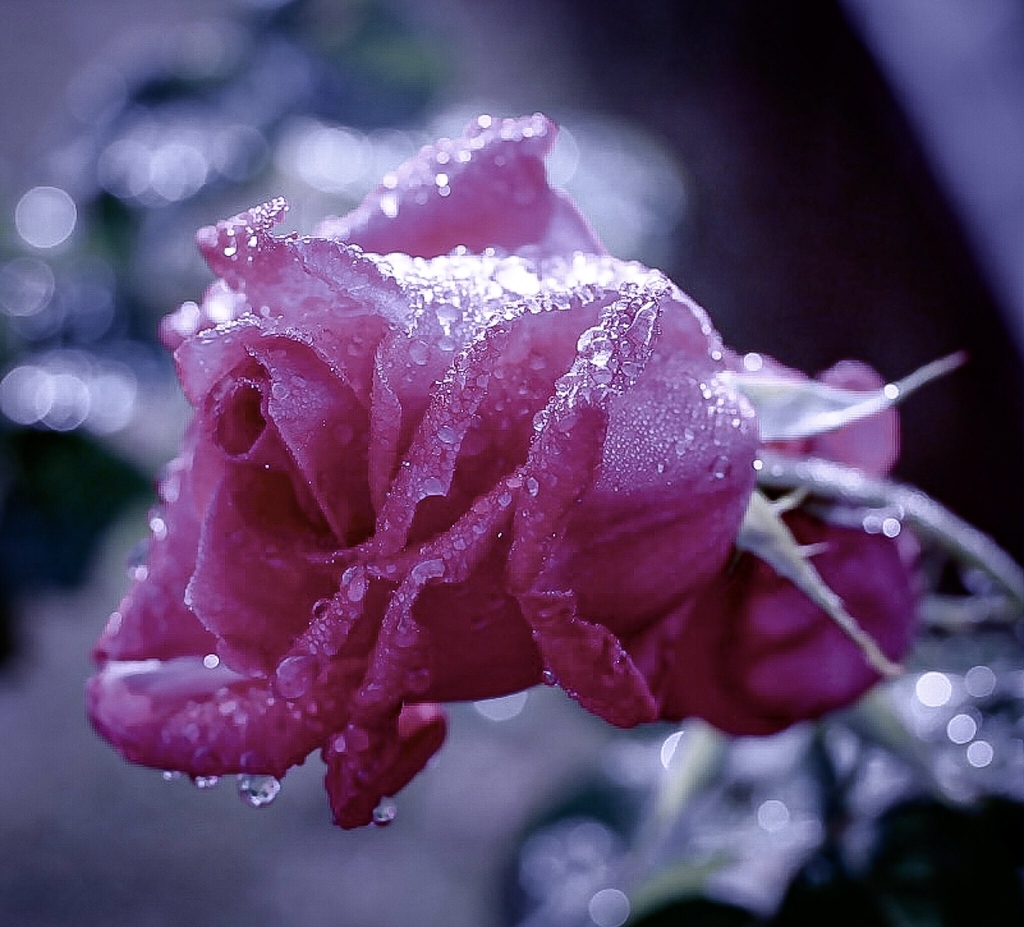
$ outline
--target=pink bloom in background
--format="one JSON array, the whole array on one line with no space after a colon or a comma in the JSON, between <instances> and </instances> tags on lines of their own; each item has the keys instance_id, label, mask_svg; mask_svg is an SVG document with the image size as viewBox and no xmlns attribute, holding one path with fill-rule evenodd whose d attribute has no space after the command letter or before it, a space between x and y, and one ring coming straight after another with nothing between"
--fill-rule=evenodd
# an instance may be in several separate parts
<instances>
[{"instance_id":1,"label":"pink bloom in background","mask_svg":"<svg viewBox=\"0 0 1024 927\"><path fill-rule=\"evenodd\" d=\"M242 772L279 776L320 748L335 821L346 828L368 823L379 800L400 790L440 746L446 726L438 702L496 697L542 682L558 683L586 708L620 727L699 714L729 732L768 732L847 703L878 679L860 652L811 601L760 561L735 555L734 542L754 486L759 422L727 375L735 362L702 310L659 272L610 258L570 201L547 185L543 163L556 129L536 116L498 122L482 116L460 140L443 140L388 177L352 215L324 222L314 237L272 236L285 207L279 200L199 232L198 243L217 278L200 305L186 303L161 329L195 413L181 452L163 480L147 565L111 618L94 652L101 670L88 682L88 709L95 728L133 762L203 776ZM787 515L800 542L829 544L815 565L887 654L897 658L908 645L913 604L909 575L892 540ZM895 418L887 413L800 448L883 472L896 456ZM873 376L853 366L828 376Z\"/></svg>"}]
</instances>

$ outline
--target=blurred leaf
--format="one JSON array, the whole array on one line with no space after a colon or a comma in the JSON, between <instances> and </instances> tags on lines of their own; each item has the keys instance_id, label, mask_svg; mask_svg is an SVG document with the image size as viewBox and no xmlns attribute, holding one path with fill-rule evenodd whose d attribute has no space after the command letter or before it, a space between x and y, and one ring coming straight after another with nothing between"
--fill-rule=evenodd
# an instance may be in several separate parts
<instances>
[{"instance_id":1,"label":"blurred leaf","mask_svg":"<svg viewBox=\"0 0 1024 927\"><path fill-rule=\"evenodd\" d=\"M908 802L888 811L881 819L879 842L867 877L894 920L902 927L1020 927L1024 922L1024 896L1019 869L1024 861L1024 805L1005 799L988 799L972 810L958 810L929 799Z\"/></svg>"},{"instance_id":2,"label":"blurred leaf","mask_svg":"<svg viewBox=\"0 0 1024 927\"><path fill-rule=\"evenodd\" d=\"M872 890L862 881L855 879L848 871L836 851L826 847L814 855L803 865L790 884L779 910L770 923L772 927L800 927L811 924L826 924L830 927L892 927L892 923L885 915Z\"/></svg>"},{"instance_id":3,"label":"blurred leaf","mask_svg":"<svg viewBox=\"0 0 1024 927\"><path fill-rule=\"evenodd\" d=\"M128 503L151 491L150 482L138 470L81 433L23 429L6 433L0 441L11 474L0 509L0 574L6 595L25 589L49 585L70 586L82 581L97 539Z\"/></svg>"},{"instance_id":4,"label":"blurred leaf","mask_svg":"<svg viewBox=\"0 0 1024 927\"><path fill-rule=\"evenodd\" d=\"M633 915L638 920L629 923L646 924L651 923L650 919L681 904L698 901L709 876L730 863L731 859L725 856L719 856L700 864L692 863L684 860L659 871L655 877L644 883L630 893Z\"/></svg>"},{"instance_id":5,"label":"blurred leaf","mask_svg":"<svg viewBox=\"0 0 1024 927\"><path fill-rule=\"evenodd\" d=\"M756 927L763 922L749 911L734 905L702 898L693 898L677 901L635 920L631 918L628 922L628 927Z\"/></svg>"}]
</instances>

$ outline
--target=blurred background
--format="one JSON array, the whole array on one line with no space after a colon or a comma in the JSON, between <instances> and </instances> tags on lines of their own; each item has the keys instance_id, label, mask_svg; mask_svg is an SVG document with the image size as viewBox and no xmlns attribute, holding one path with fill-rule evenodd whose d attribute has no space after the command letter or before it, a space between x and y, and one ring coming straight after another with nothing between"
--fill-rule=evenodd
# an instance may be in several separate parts
<instances>
[{"instance_id":1,"label":"blurred background","mask_svg":"<svg viewBox=\"0 0 1024 927\"><path fill-rule=\"evenodd\" d=\"M1021 924L1024 853L1024 667L1019 630L982 621L972 632L924 631L910 675L844 715L773 738L727 742L702 725L614 733L551 690L454 709L451 742L400 799L390 828L346 834L331 828L316 759L289 776L273 808L247 811L228 782L208 793L125 765L87 729L80 701L89 647L123 592L125 567L145 533L155 473L173 454L188 414L155 334L158 319L210 280L193 246L194 229L281 193L293 204L287 227L298 230L353 207L389 168L481 112L509 115L543 110L563 127L548 173L575 197L613 253L660 267L704 305L729 344L814 372L848 356L867 360L892 380L950 351L967 350L969 365L906 403L900 478L923 488L1023 559L1024 9L1017 0L441 0L427 5L408 0L0 0L0 779L8 790L0 817L0 924L439 925L803 924Z\"/></svg>"}]
</instances>

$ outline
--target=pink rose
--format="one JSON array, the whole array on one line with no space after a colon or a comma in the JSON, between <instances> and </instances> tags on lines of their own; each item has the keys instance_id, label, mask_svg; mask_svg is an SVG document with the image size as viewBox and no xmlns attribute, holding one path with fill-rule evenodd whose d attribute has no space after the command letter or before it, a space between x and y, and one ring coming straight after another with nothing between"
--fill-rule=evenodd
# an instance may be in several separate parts
<instances>
[{"instance_id":1,"label":"pink rose","mask_svg":"<svg viewBox=\"0 0 1024 927\"><path fill-rule=\"evenodd\" d=\"M757 563L732 568L733 545L754 485L758 432L753 410L725 375L728 357L704 312L657 271L609 257L570 202L546 184L543 162L556 130L543 116L498 122L482 116L459 140L443 140L391 175L350 217L325 222L314 237L271 235L286 206L279 200L198 232L198 243L217 278L200 305L186 303L162 328L195 414L181 453L164 476L147 566L112 617L94 652L101 670L88 682L88 708L94 727L131 761L199 776L242 772L280 776L320 747L335 821L346 828L368 823L379 800L400 790L442 744L445 722L436 702L497 697L544 681L559 683L586 708L620 727L699 712L728 730L772 729L850 700L877 678L823 614ZM909 617L909 579L888 539L855 537L829 550L821 572L893 634L881 642L895 655L904 647ZM851 669L839 683L820 672L820 659L834 650ZM809 539L841 531L800 522ZM810 671L780 694L774 679ZM883 572L884 586L862 571L865 563Z\"/></svg>"}]
</instances>

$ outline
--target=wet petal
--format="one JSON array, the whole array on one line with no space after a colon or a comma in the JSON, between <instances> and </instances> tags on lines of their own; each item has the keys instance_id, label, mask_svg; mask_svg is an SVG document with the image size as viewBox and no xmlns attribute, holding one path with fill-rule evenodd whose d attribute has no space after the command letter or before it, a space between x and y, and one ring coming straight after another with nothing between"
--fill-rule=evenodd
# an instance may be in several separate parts
<instances>
[{"instance_id":1,"label":"wet petal","mask_svg":"<svg viewBox=\"0 0 1024 927\"><path fill-rule=\"evenodd\" d=\"M856 644L812 601L764 562L744 555L730 573L709 586L696 603L688 603L669 623L674 629L675 662L659 681L662 717L675 719L695 714L734 734L771 734L801 719L812 718L853 701L879 679ZM897 661L904 653L912 637L915 600L910 574L895 541L854 530L829 526L796 512L785 517L796 538L803 544L824 544L823 552L814 558L816 569L889 658Z\"/></svg>"},{"instance_id":2,"label":"wet petal","mask_svg":"<svg viewBox=\"0 0 1024 927\"><path fill-rule=\"evenodd\" d=\"M94 659L101 664L108 660L166 659L179 656L211 653L215 646L215 639L185 604L185 589L192 573L199 532L199 521L194 510L189 471L190 454L172 463L162 483L163 506L151 514L152 533L147 543L145 561L134 568L135 577L127 593L109 620L93 652Z\"/></svg>"},{"instance_id":3,"label":"wet petal","mask_svg":"<svg viewBox=\"0 0 1024 927\"><path fill-rule=\"evenodd\" d=\"M511 253L532 246L542 255L567 254L577 251L604 253L604 248L566 196L548 187L543 160L553 144L558 129L545 117L537 115L520 119L494 120L485 116L471 123L462 137L429 146L387 178L356 210L344 218L326 220L315 233L359 245L365 250L383 254L397 252L425 258L446 254L460 245L477 254L491 247Z\"/></svg>"},{"instance_id":4,"label":"wet petal","mask_svg":"<svg viewBox=\"0 0 1024 927\"><path fill-rule=\"evenodd\" d=\"M371 730L352 725L330 739L322 752L327 768L325 783L336 823L344 829L365 826L373 821L373 812L383 797L393 795L407 784L423 767L442 744L446 733L446 719L439 706L431 704L418 704L403 707L401 712Z\"/></svg>"},{"instance_id":5,"label":"wet petal","mask_svg":"<svg viewBox=\"0 0 1024 927\"><path fill-rule=\"evenodd\" d=\"M309 621L313 604L333 592L335 582L329 568L315 566L316 556L329 548L329 538L310 524L297 499L289 473L280 469L265 469L257 457L256 461L229 462L224 480L212 498L200 532L194 572L185 599L205 626L218 636L218 652L233 668L249 673L267 673Z\"/></svg>"},{"instance_id":6,"label":"wet petal","mask_svg":"<svg viewBox=\"0 0 1024 927\"><path fill-rule=\"evenodd\" d=\"M303 714L295 705L274 696L267 680L245 678L221 664L211 670L197 657L180 657L162 661L154 659L135 662L111 661L87 683L87 708L92 725L130 761L196 776L246 772L281 776L320 744L325 734L319 718Z\"/></svg>"}]
</instances>

